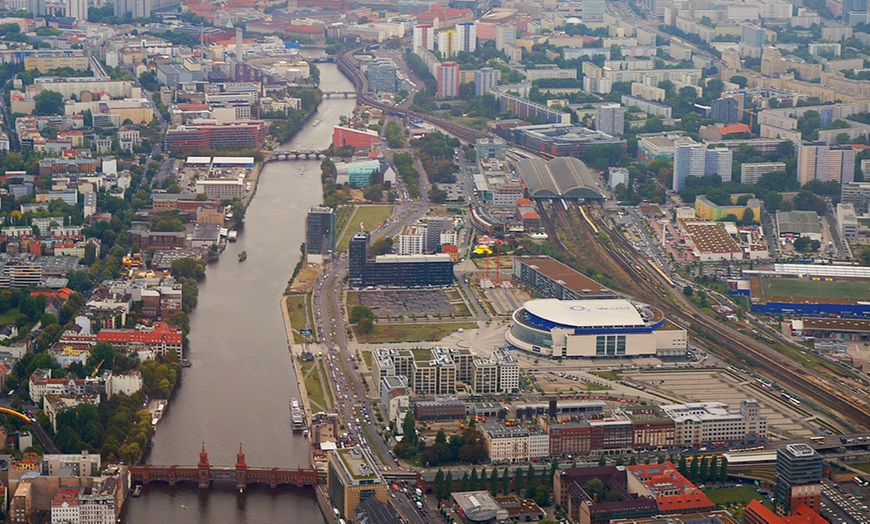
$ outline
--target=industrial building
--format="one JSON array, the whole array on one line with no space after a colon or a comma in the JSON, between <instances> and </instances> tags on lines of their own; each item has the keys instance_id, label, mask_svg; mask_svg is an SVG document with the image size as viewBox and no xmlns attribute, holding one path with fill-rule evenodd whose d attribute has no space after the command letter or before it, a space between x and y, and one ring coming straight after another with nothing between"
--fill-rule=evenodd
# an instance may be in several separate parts
<instances>
[{"instance_id":1,"label":"industrial building","mask_svg":"<svg viewBox=\"0 0 870 524\"><path fill-rule=\"evenodd\" d=\"M780 239L787 239L792 241L798 238L807 237L813 240L822 241L822 233L820 220L818 214L814 211L792 211L786 212L778 211L776 215L777 228Z\"/></svg>"},{"instance_id":2,"label":"industrial building","mask_svg":"<svg viewBox=\"0 0 870 524\"><path fill-rule=\"evenodd\" d=\"M506 335L507 342L511 347L553 358L622 358L646 356L680 356L685 354L687 343L687 334L685 330L666 320L662 312L650 306L623 299L590 299L576 300L537 299L528 301L513 313L511 328Z\"/></svg>"},{"instance_id":3,"label":"industrial building","mask_svg":"<svg viewBox=\"0 0 870 524\"><path fill-rule=\"evenodd\" d=\"M528 187L529 197L533 199L551 199L556 198L601 200L603 196L600 182L597 176L578 159L570 157L558 157L545 162L537 158L526 158L517 163L517 170L519 175Z\"/></svg>"}]
</instances>

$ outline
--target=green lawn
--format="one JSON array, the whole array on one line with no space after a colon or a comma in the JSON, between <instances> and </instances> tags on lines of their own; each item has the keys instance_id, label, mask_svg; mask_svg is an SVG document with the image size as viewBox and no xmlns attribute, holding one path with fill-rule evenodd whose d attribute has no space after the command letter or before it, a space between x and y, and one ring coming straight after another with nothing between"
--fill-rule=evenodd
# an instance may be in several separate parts
<instances>
[{"instance_id":1,"label":"green lawn","mask_svg":"<svg viewBox=\"0 0 870 524\"><path fill-rule=\"evenodd\" d=\"M297 331L301 330L307 326L307 310L308 312L307 302L308 294L298 294L287 297L287 304L288 312L292 328ZM295 331L293 334L294 339L294 343L303 343L304 339Z\"/></svg>"},{"instance_id":2,"label":"green lawn","mask_svg":"<svg viewBox=\"0 0 870 524\"><path fill-rule=\"evenodd\" d=\"M870 474L870 462L864 462L866 463L851 464L851 468L852 467L859 470L864 472Z\"/></svg>"},{"instance_id":3,"label":"green lawn","mask_svg":"<svg viewBox=\"0 0 870 524\"><path fill-rule=\"evenodd\" d=\"M763 278L761 282L762 292L765 297L782 297L857 300L866 300L870 295L870 282L863 281L828 281L820 280Z\"/></svg>"},{"instance_id":4,"label":"green lawn","mask_svg":"<svg viewBox=\"0 0 870 524\"><path fill-rule=\"evenodd\" d=\"M363 359L368 369L371 370L372 366L373 356L371 351L363 351L362 354Z\"/></svg>"},{"instance_id":5,"label":"green lawn","mask_svg":"<svg viewBox=\"0 0 870 524\"><path fill-rule=\"evenodd\" d=\"M590 371L590 373L599 377L609 380L614 381L618 381L619 379L615 372L608 370L599 370L595 371Z\"/></svg>"},{"instance_id":6,"label":"green lawn","mask_svg":"<svg viewBox=\"0 0 870 524\"><path fill-rule=\"evenodd\" d=\"M365 230L370 231L384 222L391 215L393 207L388 205L367 205L365 206L355 206L353 214L349 218L345 227L341 232L341 236L337 245L338 250L346 250L350 239L360 228L360 222Z\"/></svg>"},{"instance_id":7,"label":"green lawn","mask_svg":"<svg viewBox=\"0 0 870 524\"><path fill-rule=\"evenodd\" d=\"M308 399L310 403L312 412L316 412L321 409L329 409L329 407L325 402L317 367L315 361L301 362L302 375L305 377L304 382Z\"/></svg>"},{"instance_id":8,"label":"green lawn","mask_svg":"<svg viewBox=\"0 0 870 524\"><path fill-rule=\"evenodd\" d=\"M10 308L4 313L0 316L0 326L4 326L9 324L14 323L20 313L18 308Z\"/></svg>"},{"instance_id":9,"label":"green lawn","mask_svg":"<svg viewBox=\"0 0 870 524\"><path fill-rule=\"evenodd\" d=\"M437 341L460 329L477 329L477 324L470 322L455 322L451 323L411 324L391 324L383 325L375 324L373 332L369 334L362 334L354 325L354 335L360 343L418 342L423 341Z\"/></svg>"},{"instance_id":10,"label":"green lawn","mask_svg":"<svg viewBox=\"0 0 870 524\"><path fill-rule=\"evenodd\" d=\"M739 520L742 519L745 506L753 500L760 500L768 509L773 509L772 503L763 497L752 487L744 486L731 488L713 489L703 491L716 505L717 509L726 509L730 511L732 515Z\"/></svg>"}]
</instances>

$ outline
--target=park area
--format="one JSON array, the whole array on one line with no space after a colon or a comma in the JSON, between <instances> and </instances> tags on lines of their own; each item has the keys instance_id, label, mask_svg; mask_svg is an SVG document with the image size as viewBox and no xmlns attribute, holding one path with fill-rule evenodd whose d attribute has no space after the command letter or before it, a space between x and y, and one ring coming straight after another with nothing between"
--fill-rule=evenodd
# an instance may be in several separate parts
<instances>
[{"instance_id":1,"label":"park area","mask_svg":"<svg viewBox=\"0 0 870 524\"><path fill-rule=\"evenodd\" d=\"M857 280L826 280L822 278L818 280L771 278L761 278L761 290L763 297L770 299L774 297L788 297L796 299L811 299L844 300L850 301L865 300L870 296L870 282Z\"/></svg>"},{"instance_id":2,"label":"park area","mask_svg":"<svg viewBox=\"0 0 870 524\"><path fill-rule=\"evenodd\" d=\"M728 511L738 520L742 520L744 513L744 508L753 500L758 500L769 509L773 510L773 504L752 487L746 486L739 486L731 488L711 489L702 491L715 504L717 509L723 509Z\"/></svg>"},{"instance_id":3,"label":"park area","mask_svg":"<svg viewBox=\"0 0 870 524\"><path fill-rule=\"evenodd\" d=\"M337 244L337 250L342 251L347 249L350 239L359 230L362 223L362 229L369 231L385 222L391 216L393 207L386 205L366 205L364 206L345 206L340 208L337 219L336 228L340 233L340 237Z\"/></svg>"}]
</instances>

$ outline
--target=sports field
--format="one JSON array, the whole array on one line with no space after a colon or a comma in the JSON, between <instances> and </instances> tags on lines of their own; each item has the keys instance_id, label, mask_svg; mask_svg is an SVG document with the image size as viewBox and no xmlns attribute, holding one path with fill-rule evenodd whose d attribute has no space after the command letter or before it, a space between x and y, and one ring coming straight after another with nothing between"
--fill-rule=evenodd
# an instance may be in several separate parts
<instances>
[{"instance_id":1,"label":"sports field","mask_svg":"<svg viewBox=\"0 0 870 524\"><path fill-rule=\"evenodd\" d=\"M867 300L870 296L870 282L864 281L832 281L801 279L788 279L762 278L761 283L762 293L765 298L778 297L792 297L800 299L862 300Z\"/></svg>"}]
</instances>

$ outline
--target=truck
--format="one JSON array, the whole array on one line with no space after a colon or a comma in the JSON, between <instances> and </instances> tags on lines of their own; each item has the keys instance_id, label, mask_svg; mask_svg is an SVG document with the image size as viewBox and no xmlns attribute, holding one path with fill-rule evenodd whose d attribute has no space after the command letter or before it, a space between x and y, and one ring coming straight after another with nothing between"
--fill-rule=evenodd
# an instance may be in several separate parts
<instances>
[{"instance_id":1,"label":"truck","mask_svg":"<svg viewBox=\"0 0 870 524\"><path fill-rule=\"evenodd\" d=\"M416 504L417 508L422 511L423 507L423 505L421 501L417 501Z\"/></svg>"},{"instance_id":2,"label":"truck","mask_svg":"<svg viewBox=\"0 0 870 524\"><path fill-rule=\"evenodd\" d=\"M417 497L421 497L422 496L422 492L420 488L416 488L415 490L415 494Z\"/></svg>"}]
</instances>

